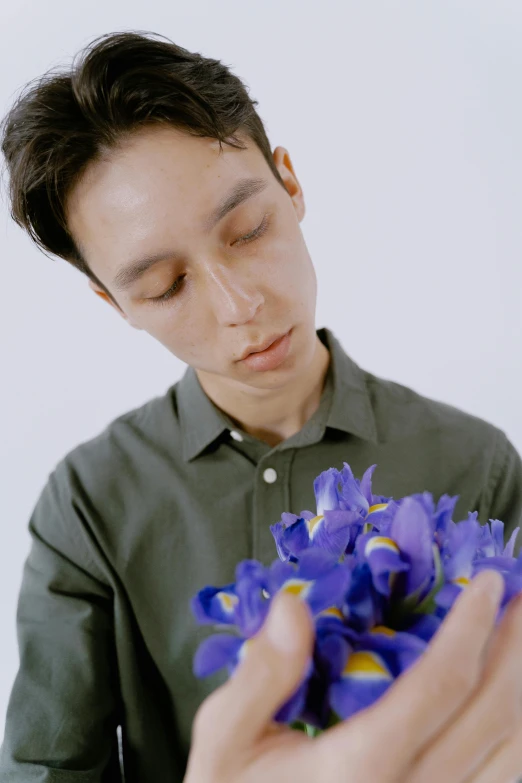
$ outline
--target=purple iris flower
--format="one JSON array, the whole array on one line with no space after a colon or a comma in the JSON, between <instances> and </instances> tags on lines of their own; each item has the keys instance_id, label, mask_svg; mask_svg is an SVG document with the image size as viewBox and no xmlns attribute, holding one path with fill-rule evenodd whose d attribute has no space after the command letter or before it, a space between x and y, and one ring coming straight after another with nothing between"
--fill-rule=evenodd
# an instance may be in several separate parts
<instances>
[{"instance_id":1,"label":"purple iris flower","mask_svg":"<svg viewBox=\"0 0 522 783\"><path fill-rule=\"evenodd\" d=\"M375 531L360 535L356 543L355 555L359 563L366 563L370 571L375 589L384 596L389 597L395 582L395 577L398 573L410 570L410 564L402 554L397 543L391 537L380 535L378 531Z\"/></svg>"},{"instance_id":2,"label":"purple iris flower","mask_svg":"<svg viewBox=\"0 0 522 783\"><path fill-rule=\"evenodd\" d=\"M302 554L299 564L277 560L268 568L253 560L242 561L236 569L236 584L227 586L226 596L234 596L233 619L237 635L225 634L216 634L205 639L199 647L194 660L194 673L200 677L209 676L225 666L231 675L248 650L248 640L256 634L262 626L272 599L277 592L284 591L297 595L307 603L313 616L342 603L351 579L351 570L348 564L339 563L326 552L319 549L310 549ZM228 627L232 626L231 616L222 614L221 606L223 589L206 587L198 593L191 603L196 619L205 622L219 622ZM306 685L304 681L278 714L277 720L288 722L294 720L303 708L306 695ZM305 677L306 681L312 673L312 666Z\"/></svg>"},{"instance_id":3,"label":"purple iris flower","mask_svg":"<svg viewBox=\"0 0 522 783\"><path fill-rule=\"evenodd\" d=\"M197 595L192 598L191 607L196 620L201 624L211 624L236 625L236 608L239 600L236 593L235 584L231 584L220 588L208 586L199 591Z\"/></svg>"},{"instance_id":4,"label":"purple iris flower","mask_svg":"<svg viewBox=\"0 0 522 783\"><path fill-rule=\"evenodd\" d=\"M504 522L496 520L490 520L489 524L481 526L480 533L478 550L477 555L483 557L502 556L512 558L515 544L520 528L518 527L513 531L506 545L504 545Z\"/></svg>"},{"instance_id":5,"label":"purple iris flower","mask_svg":"<svg viewBox=\"0 0 522 783\"><path fill-rule=\"evenodd\" d=\"M270 527L280 559L284 561L297 561L304 550L311 548L320 548L339 558L345 553L352 553L357 538L366 523L371 522L376 525L385 518L385 512L390 499L372 494L372 475L376 465L371 466L365 473L361 480L355 479L349 465L345 462L342 472L332 467L321 473L314 481L314 491L316 502L316 513L304 510L298 516L284 511L280 521Z\"/></svg>"},{"instance_id":6,"label":"purple iris flower","mask_svg":"<svg viewBox=\"0 0 522 783\"><path fill-rule=\"evenodd\" d=\"M427 643L415 635L405 632L397 632L384 626L376 626L372 630L345 644L345 656L341 671L336 671L337 676L330 685L329 696L331 708L339 718L345 719L371 704L384 693L396 678L414 663L426 648Z\"/></svg>"},{"instance_id":7,"label":"purple iris flower","mask_svg":"<svg viewBox=\"0 0 522 783\"><path fill-rule=\"evenodd\" d=\"M375 588L371 569L368 563L358 563L353 569L351 578L342 607L343 614L348 620L350 626L357 632L362 632L370 629L374 626L382 624L384 618L385 604L384 598Z\"/></svg>"},{"instance_id":8,"label":"purple iris flower","mask_svg":"<svg viewBox=\"0 0 522 783\"><path fill-rule=\"evenodd\" d=\"M514 558L518 527L504 543L504 523L495 519L482 526L475 511L461 522L452 521L458 496L443 495L436 504L431 492L418 493L397 500L372 493L373 464L359 481L346 462L341 471L330 467L313 481L317 512L303 511L298 515L283 512L280 522L271 526L279 558L268 567L254 560L245 560L236 567L235 582L221 587L204 587L192 600L192 609L197 621L227 630L205 639L196 653L193 672L202 677L226 667L230 676L248 651L250 641L262 627L274 596L281 590L297 595L308 604L315 626L315 640L312 659L299 687L274 718L287 724L298 720L322 729L372 704L425 651L457 597L477 573L485 568L497 570L503 576L505 588L499 613L500 617L511 599L522 592L522 554Z\"/></svg>"},{"instance_id":9,"label":"purple iris flower","mask_svg":"<svg viewBox=\"0 0 522 783\"><path fill-rule=\"evenodd\" d=\"M428 492L414 493L410 497L415 500L423 506L429 518L434 536L435 542L442 544L448 534L449 528L453 524L452 517L456 504L458 500L458 496L454 496L442 495L436 505L432 494Z\"/></svg>"},{"instance_id":10,"label":"purple iris flower","mask_svg":"<svg viewBox=\"0 0 522 783\"><path fill-rule=\"evenodd\" d=\"M513 553L519 528L515 529L506 545L504 545L504 524L498 520L491 520L483 526L477 520L477 511L469 514L467 520L457 523L452 523L447 537L441 549L445 578L445 582L435 598L436 604L443 609L449 610L462 590L477 573L485 568L497 570L504 576L505 590L501 605L502 610L512 598L522 590L522 560L513 558Z\"/></svg>"},{"instance_id":11,"label":"purple iris flower","mask_svg":"<svg viewBox=\"0 0 522 783\"><path fill-rule=\"evenodd\" d=\"M360 502L353 508L347 508L346 502L341 509L341 487L342 475L336 468L330 468L319 475L314 482L314 491L317 509L315 514L309 511L304 511L298 516L286 512L282 514L281 521L270 527L275 540L278 554L281 560L286 561L291 560L296 561L304 551L310 548L324 549L338 559L344 551L350 539L350 528L361 518L360 503L367 503L365 498L357 491Z\"/></svg>"},{"instance_id":12,"label":"purple iris flower","mask_svg":"<svg viewBox=\"0 0 522 783\"><path fill-rule=\"evenodd\" d=\"M391 597L395 600L408 599L410 604L420 603L428 593L435 582L437 573L436 566L433 518L426 498L405 497L400 503L396 503L394 513L381 524L379 530L374 530L361 536L356 545L356 554L359 560L366 561L371 571L375 588L386 597Z\"/></svg>"}]
</instances>

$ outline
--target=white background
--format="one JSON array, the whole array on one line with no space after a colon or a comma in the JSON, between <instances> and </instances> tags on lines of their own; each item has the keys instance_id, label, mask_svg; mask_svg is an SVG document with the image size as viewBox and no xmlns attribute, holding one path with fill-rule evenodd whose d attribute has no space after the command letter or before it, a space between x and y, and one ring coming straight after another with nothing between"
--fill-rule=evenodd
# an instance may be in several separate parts
<instances>
[{"instance_id":1,"label":"white background","mask_svg":"<svg viewBox=\"0 0 522 783\"><path fill-rule=\"evenodd\" d=\"M3 116L21 86L52 66L68 64L75 53L97 35L123 30L150 30L167 36L182 46L225 61L248 84L273 145L288 148L307 200L307 215L301 225L320 280L317 325L330 325L350 355L366 369L472 412L500 426L522 452L522 414L520 409L522 250L522 4L517 0L343 0L338 2L197 0L166 1L16 0L0 5L0 109ZM145 334L132 329L91 292L85 279L64 261L45 258L11 220L5 196L0 206L1 305L0 466L0 738L9 691L18 665L15 626L16 600L29 541L25 525L47 474L68 450L97 433L117 415L165 391L182 373L185 366Z\"/></svg>"}]
</instances>

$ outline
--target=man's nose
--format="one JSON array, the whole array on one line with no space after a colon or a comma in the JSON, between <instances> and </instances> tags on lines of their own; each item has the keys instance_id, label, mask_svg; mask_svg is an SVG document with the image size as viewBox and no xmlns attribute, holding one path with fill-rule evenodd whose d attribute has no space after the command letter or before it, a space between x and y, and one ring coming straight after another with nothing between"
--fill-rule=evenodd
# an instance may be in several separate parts
<instances>
[{"instance_id":1,"label":"man's nose","mask_svg":"<svg viewBox=\"0 0 522 783\"><path fill-rule=\"evenodd\" d=\"M207 270L208 278L208 284L207 288L211 306L219 324L227 326L245 324L252 320L264 303L264 297L254 281L240 274L238 270L220 265Z\"/></svg>"}]
</instances>

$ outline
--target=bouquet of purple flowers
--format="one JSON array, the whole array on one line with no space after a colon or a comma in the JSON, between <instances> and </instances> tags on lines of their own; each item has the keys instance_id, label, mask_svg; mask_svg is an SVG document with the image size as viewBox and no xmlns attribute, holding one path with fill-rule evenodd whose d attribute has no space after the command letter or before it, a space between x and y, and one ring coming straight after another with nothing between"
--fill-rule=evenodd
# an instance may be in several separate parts
<instances>
[{"instance_id":1,"label":"bouquet of purple flowers","mask_svg":"<svg viewBox=\"0 0 522 783\"><path fill-rule=\"evenodd\" d=\"M422 654L462 589L481 569L494 569L502 573L505 589L499 612L501 616L508 602L522 590L522 556L513 556L518 527L504 545L504 523L495 519L481 526L474 511L466 520L455 523L452 516L458 497L442 496L436 505L428 491L396 500L372 493L373 466L356 480L348 463L341 471L330 467L313 481L317 512L303 511L299 516L286 512L271 528L279 558L268 567L252 559L237 564L235 582L221 587L204 587L192 600L192 610L199 623L216 625L228 632L215 634L202 641L194 660L194 673L201 678L226 667L230 676L248 650L249 640L261 629L274 595L281 590L296 594L308 604L315 623L315 640L312 658L301 685L275 716L275 720L311 731L320 730L350 716L377 700L397 677Z\"/></svg>"}]
</instances>

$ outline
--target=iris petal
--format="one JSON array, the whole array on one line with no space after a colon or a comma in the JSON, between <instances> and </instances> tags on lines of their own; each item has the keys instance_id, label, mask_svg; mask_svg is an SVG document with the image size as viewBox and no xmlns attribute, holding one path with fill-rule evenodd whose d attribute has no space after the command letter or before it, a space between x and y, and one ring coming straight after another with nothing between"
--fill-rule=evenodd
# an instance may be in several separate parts
<instances>
[{"instance_id":1,"label":"iris petal","mask_svg":"<svg viewBox=\"0 0 522 783\"><path fill-rule=\"evenodd\" d=\"M306 598L311 610L314 615L329 608L333 604L337 604L342 601L346 592L351 576L350 571L340 564L334 567L329 573L319 578L314 581Z\"/></svg>"},{"instance_id":2,"label":"iris petal","mask_svg":"<svg viewBox=\"0 0 522 783\"><path fill-rule=\"evenodd\" d=\"M398 546L390 537L378 536L372 536L368 539L364 548L364 554L372 573L373 580L375 588L381 593L386 596L390 596L391 590L391 586L390 575L410 569L410 565L403 560Z\"/></svg>"},{"instance_id":3,"label":"iris petal","mask_svg":"<svg viewBox=\"0 0 522 783\"><path fill-rule=\"evenodd\" d=\"M285 527L282 522L278 522L270 526L270 530L273 536L276 546L277 554L282 561L287 561L290 557L291 553L285 543L284 537Z\"/></svg>"},{"instance_id":4,"label":"iris petal","mask_svg":"<svg viewBox=\"0 0 522 783\"><path fill-rule=\"evenodd\" d=\"M490 527L495 549L495 555L501 555L503 551L504 547L504 523L497 519L493 519L495 520L490 520Z\"/></svg>"},{"instance_id":5,"label":"iris petal","mask_svg":"<svg viewBox=\"0 0 522 783\"><path fill-rule=\"evenodd\" d=\"M270 601L266 598L265 594L271 595L268 570L259 562L255 560L245 560L238 564L236 571L236 590L239 600L236 610L237 624L244 636L248 638L256 634L263 624L269 609ZM281 566L285 565L278 560Z\"/></svg>"},{"instance_id":6,"label":"iris petal","mask_svg":"<svg viewBox=\"0 0 522 783\"><path fill-rule=\"evenodd\" d=\"M383 605L384 598L374 589L371 571L367 563L363 563L356 566L352 573L350 583L342 610L344 615L349 618L350 626L357 632L361 632L382 623Z\"/></svg>"},{"instance_id":7,"label":"iris petal","mask_svg":"<svg viewBox=\"0 0 522 783\"><path fill-rule=\"evenodd\" d=\"M337 559L328 552L324 550L316 548L311 548L303 553L297 566L298 571L302 578L311 579L315 579L328 573L337 565Z\"/></svg>"},{"instance_id":8,"label":"iris petal","mask_svg":"<svg viewBox=\"0 0 522 783\"><path fill-rule=\"evenodd\" d=\"M319 549L310 549L303 553L298 564L284 563L276 560L270 568L269 573L268 590L272 595L281 590L294 593L307 601L312 613L316 614L332 607L339 606L342 602L351 578L351 570L348 564L338 563L329 553Z\"/></svg>"},{"instance_id":9,"label":"iris petal","mask_svg":"<svg viewBox=\"0 0 522 783\"><path fill-rule=\"evenodd\" d=\"M341 475L340 507L347 510L354 511L364 517L367 515L370 505L368 501L362 492L353 475L351 468L347 463L343 463L344 466Z\"/></svg>"},{"instance_id":10,"label":"iris petal","mask_svg":"<svg viewBox=\"0 0 522 783\"><path fill-rule=\"evenodd\" d=\"M336 681L340 678L344 669L348 656L352 652L352 648L348 640L340 634L330 632L322 633L318 632L316 639L315 651L317 657L318 667L325 676L328 682Z\"/></svg>"},{"instance_id":11,"label":"iris petal","mask_svg":"<svg viewBox=\"0 0 522 783\"><path fill-rule=\"evenodd\" d=\"M453 605L453 604L460 594L462 587L455 583L448 582L442 587L434 598L436 605L444 609L449 610Z\"/></svg>"},{"instance_id":12,"label":"iris petal","mask_svg":"<svg viewBox=\"0 0 522 783\"><path fill-rule=\"evenodd\" d=\"M382 658L375 653L362 651L350 654L341 678L331 685L329 694L332 708L340 718L345 719L375 702L388 688L393 681L393 677Z\"/></svg>"},{"instance_id":13,"label":"iris petal","mask_svg":"<svg viewBox=\"0 0 522 783\"><path fill-rule=\"evenodd\" d=\"M478 535L477 551L476 554L479 557L490 557L495 555L495 546L489 523L481 526Z\"/></svg>"},{"instance_id":14,"label":"iris petal","mask_svg":"<svg viewBox=\"0 0 522 783\"><path fill-rule=\"evenodd\" d=\"M237 665L239 653L244 643L244 640L230 634L216 634L204 640L199 647L195 655L193 663L193 671L197 677L205 677L214 673L226 666L229 668L229 672Z\"/></svg>"},{"instance_id":15,"label":"iris petal","mask_svg":"<svg viewBox=\"0 0 522 783\"><path fill-rule=\"evenodd\" d=\"M313 487L316 500L317 514L322 515L325 510L332 510L339 507L339 499L337 487L340 480L340 474L338 470L334 468L330 468L322 472L314 481Z\"/></svg>"},{"instance_id":16,"label":"iris petal","mask_svg":"<svg viewBox=\"0 0 522 783\"><path fill-rule=\"evenodd\" d=\"M504 549L502 554L507 557L513 557L514 549L516 542L520 529L520 527L516 527L513 531Z\"/></svg>"},{"instance_id":17,"label":"iris petal","mask_svg":"<svg viewBox=\"0 0 522 783\"><path fill-rule=\"evenodd\" d=\"M444 574L446 579L457 584L464 584L463 579L469 580L472 574L472 563L481 539L480 528L476 513L468 515L468 519L455 525L451 530L444 548Z\"/></svg>"},{"instance_id":18,"label":"iris petal","mask_svg":"<svg viewBox=\"0 0 522 783\"><path fill-rule=\"evenodd\" d=\"M413 624L408 626L408 633L418 636L422 640L426 642L430 641L438 630L442 621L440 618L432 614L426 614L417 619Z\"/></svg>"},{"instance_id":19,"label":"iris petal","mask_svg":"<svg viewBox=\"0 0 522 783\"><path fill-rule=\"evenodd\" d=\"M373 506L372 483L372 478L374 471L377 466L378 465L374 464L367 469L364 474L360 482L360 490L361 494L365 497L367 501L369 506Z\"/></svg>"},{"instance_id":20,"label":"iris petal","mask_svg":"<svg viewBox=\"0 0 522 783\"><path fill-rule=\"evenodd\" d=\"M325 510L324 517L322 523L316 533L314 540L315 545L324 549L332 554L338 559L346 549L356 526L359 531L357 520L357 515L350 511L342 510Z\"/></svg>"},{"instance_id":21,"label":"iris petal","mask_svg":"<svg viewBox=\"0 0 522 783\"><path fill-rule=\"evenodd\" d=\"M291 723L297 719L298 719L301 714L306 701L308 686L308 681L305 679L294 693L278 711L274 717L274 721L281 723Z\"/></svg>"},{"instance_id":22,"label":"iris petal","mask_svg":"<svg viewBox=\"0 0 522 783\"><path fill-rule=\"evenodd\" d=\"M286 547L294 556L298 557L302 551L306 550L310 545L310 535L307 521L302 517L289 527L285 529L284 536L284 542Z\"/></svg>"},{"instance_id":23,"label":"iris petal","mask_svg":"<svg viewBox=\"0 0 522 783\"><path fill-rule=\"evenodd\" d=\"M217 587L207 586L198 592L191 600L191 609L197 621L201 624L215 624L234 625L236 622L236 609L238 602L238 598L236 593L234 583L223 587Z\"/></svg>"},{"instance_id":24,"label":"iris petal","mask_svg":"<svg viewBox=\"0 0 522 783\"><path fill-rule=\"evenodd\" d=\"M427 643L419 637L409 632L394 632L389 629L376 627L369 632L360 636L358 643L364 650L376 653L384 663L392 676L397 677L413 664L426 649Z\"/></svg>"},{"instance_id":25,"label":"iris petal","mask_svg":"<svg viewBox=\"0 0 522 783\"><path fill-rule=\"evenodd\" d=\"M445 539L452 523L452 516L459 496L451 496L444 494L439 500L436 508L434 521L435 541L440 545Z\"/></svg>"},{"instance_id":26,"label":"iris petal","mask_svg":"<svg viewBox=\"0 0 522 783\"><path fill-rule=\"evenodd\" d=\"M434 563L432 546L433 536L431 521L424 506L417 500L408 496L403 501L396 513L390 528L390 536L398 544L402 557L411 566L406 575L407 583L407 594L412 593L428 585L434 574Z\"/></svg>"}]
</instances>

